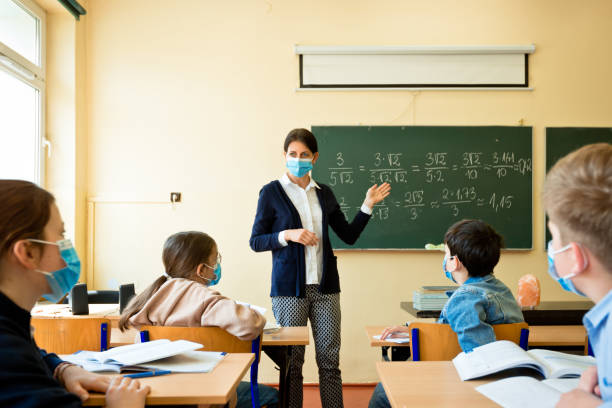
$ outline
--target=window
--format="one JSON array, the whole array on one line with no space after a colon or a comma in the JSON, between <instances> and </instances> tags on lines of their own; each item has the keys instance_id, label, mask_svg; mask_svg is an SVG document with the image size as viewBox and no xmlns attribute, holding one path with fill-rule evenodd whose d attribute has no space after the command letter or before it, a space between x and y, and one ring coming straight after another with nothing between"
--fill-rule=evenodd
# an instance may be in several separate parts
<instances>
[{"instance_id":1,"label":"window","mask_svg":"<svg viewBox=\"0 0 612 408\"><path fill-rule=\"evenodd\" d=\"M43 164L44 94L44 62L45 50L44 46L45 16L43 10L30 0L2 0L0 4L0 178L12 178L28 180L41 185L43 178Z\"/></svg>"}]
</instances>

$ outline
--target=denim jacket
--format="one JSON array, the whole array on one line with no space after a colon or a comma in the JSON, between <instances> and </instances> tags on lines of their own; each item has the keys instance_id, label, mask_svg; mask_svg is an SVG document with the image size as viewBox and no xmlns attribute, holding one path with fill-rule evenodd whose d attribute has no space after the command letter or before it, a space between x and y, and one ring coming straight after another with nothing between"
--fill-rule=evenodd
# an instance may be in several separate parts
<instances>
[{"instance_id":1,"label":"denim jacket","mask_svg":"<svg viewBox=\"0 0 612 408\"><path fill-rule=\"evenodd\" d=\"M460 346L464 352L470 352L476 347L492 342L496 340L494 331L491 325L523 322L524 318L520 308L508 287L504 283L497 279L491 274L480 277L471 277L452 294L442 310L438 323L449 324L453 331L457 333Z\"/></svg>"}]
</instances>

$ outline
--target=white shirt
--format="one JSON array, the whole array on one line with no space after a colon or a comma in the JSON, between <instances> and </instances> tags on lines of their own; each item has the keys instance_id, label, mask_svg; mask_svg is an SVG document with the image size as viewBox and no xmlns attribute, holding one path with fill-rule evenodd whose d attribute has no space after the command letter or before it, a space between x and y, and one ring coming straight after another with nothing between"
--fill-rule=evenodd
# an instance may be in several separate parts
<instances>
[{"instance_id":1,"label":"white shirt","mask_svg":"<svg viewBox=\"0 0 612 408\"><path fill-rule=\"evenodd\" d=\"M285 192L298 212L303 228L315 233L319 240L317 246L305 246L305 256L306 284L319 284L321 278L323 257L322 244L322 210L315 189L321 189L311 177L310 182L304 189L290 180L285 173L279 180ZM284 231L280 231L278 239L282 246L288 245L284 237Z\"/></svg>"},{"instance_id":2,"label":"white shirt","mask_svg":"<svg viewBox=\"0 0 612 408\"><path fill-rule=\"evenodd\" d=\"M296 209L300 217L302 228L314 232L319 240L317 246L305 246L305 254L306 284L319 284L323 270L322 229L322 210L315 189L321 189L311 176L310 182L304 189L292 182L285 173L279 180L282 187ZM284 237L285 231L281 231L278 236L279 243L284 246L288 245ZM361 207L361 211L367 214L371 214L372 210L364 204Z\"/></svg>"}]
</instances>

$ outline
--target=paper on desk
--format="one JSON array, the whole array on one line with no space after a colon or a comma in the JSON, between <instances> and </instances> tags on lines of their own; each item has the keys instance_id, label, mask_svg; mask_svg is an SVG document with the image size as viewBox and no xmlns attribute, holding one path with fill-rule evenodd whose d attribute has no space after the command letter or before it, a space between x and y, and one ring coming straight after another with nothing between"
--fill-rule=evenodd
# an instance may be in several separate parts
<instances>
[{"instance_id":1,"label":"paper on desk","mask_svg":"<svg viewBox=\"0 0 612 408\"><path fill-rule=\"evenodd\" d=\"M511 408L554 408L561 397L561 393L569 391L577 387L579 379L560 379L539 381L535 378L523 376L517 376L496 381L476 387L476 390L484 395L488 398L504 407Z\"/></svg>"},{"instance_id":2,"label":"paper on desk","mask_svg":"<svg viewBox=\"0 0 612 408\"><path fill-rule=\"evenodd\" d=\"M389 337L382 341L397 343L400 344L409 343L410 339L408 334L405 335L401 334L394 334L393 337ZM373 338L377 340L381 340L381 335L374 335Z\"/></svg>"},{"instance_id":3,"label":"paper on desk","mask_svg":"<svg viewBox=\"0 0 612 408\"><path fill-rule=\"evenodd\" d=\"M236 303L241 305L246 306L256 311L262 315L264 317L267 310L267 309L262 307L250 304L245 302L237 301L236 302Z\"/></svg>"},{"instance_id":4,"label":"paper on desk","mask_svg":"<svg viewBox=\"0 0 612 408\"><path fill-rule=\"evenodd\" d=\"M280 330L281 327L275 322L269 321L267 321L265 327L264 326L263 332L267 334L272 333L273 333Z\"/></svg>"}]
</instances>

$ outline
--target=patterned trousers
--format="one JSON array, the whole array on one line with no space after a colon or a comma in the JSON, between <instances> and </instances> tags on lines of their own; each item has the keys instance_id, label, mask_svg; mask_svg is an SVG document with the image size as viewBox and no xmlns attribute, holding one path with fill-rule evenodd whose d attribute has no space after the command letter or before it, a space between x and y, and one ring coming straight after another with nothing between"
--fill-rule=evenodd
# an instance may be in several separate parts
<instances>
[{"instance_id":1,"label":"patterned trousers","mask_svg":"<svg viewBox=\"0 0 612 408\"><path fill-rule=\"evenodd\" d=\"M310 319L315 345L316 359L319 371L320 398L323 408L332 408L343 407L342 382L339 366L339 354L341 342L340 333L341 314L340 310L339 293L331 294L323 294L319 292L319 285L306 285L306 296L302 298L287 296L272 297L272 307L277 323L281 326L305 326ZM305 346L293 346L290 364L290 407L295 408L302 407L303 399L303 384L302 367L304 363Z\"/></svg>"}]
</instances>

